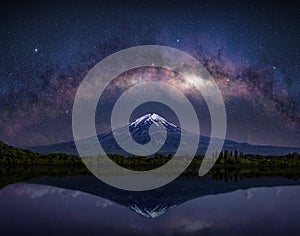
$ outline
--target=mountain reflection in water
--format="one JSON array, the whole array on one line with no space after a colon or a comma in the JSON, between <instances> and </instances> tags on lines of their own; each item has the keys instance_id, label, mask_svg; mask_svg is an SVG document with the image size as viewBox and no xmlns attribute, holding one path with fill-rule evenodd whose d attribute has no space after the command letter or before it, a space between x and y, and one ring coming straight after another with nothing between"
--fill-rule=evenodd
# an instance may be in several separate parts
<instances>
[{"instance_id":1,"label":"mountain reflection in water","mask_svg":"<svg viewBox=\"0 0 300 236\"><path fill-rule=\"evenodd\" d=\"M293 180L281 177L243 178L243 180L227 182L215 179L210 176L202 177L181 177L164 187L154 190L143 192L129 192L113 188L101 182L93 176L84 175L69 177L43 177L32 180L7 186L0 190L0 226L5 235L25 234L40 235L86 235L151 234L166 235L197 234L211 235L218 234L233 235L268 234L279 235L284 234L293 235L298 233L300 228L298 221L300 214L299 198L300 194L300 180Z\"/></svg>"}]
</instances>

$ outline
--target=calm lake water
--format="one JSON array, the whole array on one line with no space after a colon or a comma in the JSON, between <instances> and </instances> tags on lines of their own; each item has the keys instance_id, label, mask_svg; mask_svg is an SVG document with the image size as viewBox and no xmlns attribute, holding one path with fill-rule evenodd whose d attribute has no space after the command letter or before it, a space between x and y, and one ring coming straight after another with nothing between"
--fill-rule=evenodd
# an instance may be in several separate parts
<instances>
[{"instance_id":1,"label":"calm lake water","mask_svg":"<svg viewBox=\"0 0 300 236\"><path fill-rule=\"evenodd\" d=\"M90 174L65 177L42 177L5 186L0 191L0 219L1 235L142 235L296 235L300 234L300 180L281 177L256 177L237 179L230 181L219 180L209 177L181 177L165 187L143 193L118 190L104 184Z\"/></svg>"}]
</instances>

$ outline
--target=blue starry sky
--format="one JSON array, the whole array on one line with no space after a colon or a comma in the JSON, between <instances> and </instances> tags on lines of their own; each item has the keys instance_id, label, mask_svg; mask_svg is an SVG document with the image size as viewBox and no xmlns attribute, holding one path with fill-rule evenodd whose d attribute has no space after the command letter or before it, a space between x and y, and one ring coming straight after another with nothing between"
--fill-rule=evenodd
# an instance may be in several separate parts
<instances>
[{"instance_id":1,"label":"blue starry sky","mask_svg":"<svg viewBox=\"0 0 300 236\"><path fill-rule=\"evenodd\" d=\"M242 142L288 146L300 146L300 27L300 3L294 1L154 1L2 1L0 9L0 139L10 144L21 146L34 146L72 140L71 123L72 105L77 88L86 74L97 62L116 51L138 45L153 44L169 46L188 52L203 63L216 80L226 98L225 102L228 118L228 131L227 138ZM98 132L106 131L107 127L99 122ZM204 130L204 134L209 135L209 129ZM164 114L168 119L171 114Z\"/></svg>"}]
</instances>

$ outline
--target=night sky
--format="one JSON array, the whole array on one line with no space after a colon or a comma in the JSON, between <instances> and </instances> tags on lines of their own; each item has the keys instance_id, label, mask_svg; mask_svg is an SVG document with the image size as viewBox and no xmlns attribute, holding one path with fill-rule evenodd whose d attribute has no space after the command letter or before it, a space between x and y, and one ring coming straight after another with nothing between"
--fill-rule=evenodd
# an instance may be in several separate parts
<instances>
[{"instance_id":1,"label":"night sky","mask_svg":"<svg viewBox=\"0 0 300 236\"><path fill-rule=\"evenodd\" d=\"M0 139L10 144L20 146L34 146L72 140L71 120L73 100L78 86L88 71L102 59L119 50L138 45L156 44L173 47L189 53L200 61L209 71L215 79L224 97L228 119L228 127L227 138L241 142L287 146L300 146L300 4L295 1L278 2L266 1L247 3L243 1L224 1L220 3L212 1L111 1L55 1L17 2L11 1L1 2L0 13ZM112 101L117 95L124 83L134 77L127 74L110 86L105 99L107 109L102 110L108 117ZM191 100L201 100L200 95L187 88L186 92ZM103 132L109 129L105 122L97 121L97 131ZM209 135L209 128L200 128L204 135ZM145 112L150 107L140 109L139 114ZM146 69L137 73L150 73ZM169 119L171 114L163 114ZM205 121L205 114L200 120Z\"/></svg>"}]
</instances>

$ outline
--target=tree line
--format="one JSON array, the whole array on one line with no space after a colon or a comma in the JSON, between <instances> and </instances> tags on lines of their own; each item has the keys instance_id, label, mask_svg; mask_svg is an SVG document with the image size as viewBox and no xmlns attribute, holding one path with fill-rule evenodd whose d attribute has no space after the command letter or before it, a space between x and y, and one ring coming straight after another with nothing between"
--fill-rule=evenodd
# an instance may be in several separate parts
<instances>
[{"instance_id":1,"label":"tree line","mask_svg":"<svg viewBox=\"0 0 300 236\"><path fill-rule=\"evenodd\" d=\"M82 159L78 156L64 153L57 153L45 154L37 153L27 149L23 149L8 145L0 141L0 165L83 165ZM245 154L237 150L231 151L225 150L221 152L213 154L213 158L217 159L216 164L214 165L225 166L300 166L300 153L290 153L286 155L278 156L274 156L270 155L268 156L252 154ZM120 165L129 168L134 167L132 168L138 167L143 170L156 168L165 164L172 159L173 155L167 155L157 154L151 157L131 156L127 157L117 154L108 155L111 160ZM205 156L199 154L194 157L191 166L199 166ZM188 158L184 156L180 157L180 161L184 162L188 160Z\"/></svg>"}]
</instances>

